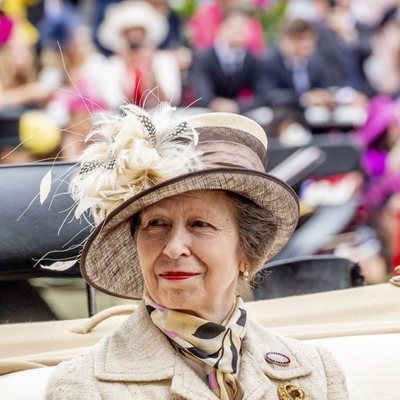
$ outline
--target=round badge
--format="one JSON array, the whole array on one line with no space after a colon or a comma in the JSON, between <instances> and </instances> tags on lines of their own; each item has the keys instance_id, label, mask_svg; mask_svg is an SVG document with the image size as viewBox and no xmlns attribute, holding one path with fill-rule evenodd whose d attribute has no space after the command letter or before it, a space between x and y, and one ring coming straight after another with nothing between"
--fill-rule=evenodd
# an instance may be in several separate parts
<instances>
[{"instance_id":1,"label":"round badge","mask_svg":"<svg viewBox=\"0 0 400 400\"><path fill-rule=\"evenodd\" d=\"M291 361L289 357L281 353L275 352L267 352L265 355L265 360L270 363L283 366L289 365Z\"/></svg>"}]
</instances>

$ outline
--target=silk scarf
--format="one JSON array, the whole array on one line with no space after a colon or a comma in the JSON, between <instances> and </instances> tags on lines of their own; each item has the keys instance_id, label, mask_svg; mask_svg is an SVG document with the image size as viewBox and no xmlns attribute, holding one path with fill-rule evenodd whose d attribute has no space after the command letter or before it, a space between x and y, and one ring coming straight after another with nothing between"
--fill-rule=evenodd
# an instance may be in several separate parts
<instances>
[{"instance_id":1,"label":"silk scarf","mask_svg":"<svg viewBox=\"0 0 400 400\"><path fill-rule=\"evenodd\" d=\"M153 322L170 340L181 354L202 364L205 369L209 387L220 400L229 400L241 398L240 388L235 376L238 370L241 344L246 332L245 328L247 316L242 298L237 296L233 309L221 324L208 321L199 317L166 308L156 303L145 293L144 298L147 309Z\"/></svg>"}]
</instances>

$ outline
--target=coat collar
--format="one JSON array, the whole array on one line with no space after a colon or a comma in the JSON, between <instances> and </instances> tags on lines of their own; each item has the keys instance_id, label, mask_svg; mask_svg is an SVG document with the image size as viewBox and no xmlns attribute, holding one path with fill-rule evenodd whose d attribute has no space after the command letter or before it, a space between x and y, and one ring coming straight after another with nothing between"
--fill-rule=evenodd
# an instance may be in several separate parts
<instances>
[{"instance_id":1,"label":"coat collar","mask_svg":"<svg viewBox=\"0 0 400 400\"><path fill-rule=\"evenodd\" d=\"M100 380L105 381L134 383L135 382L151 382L171 379L171 391L187 399L194 399L216 400L215 396L200 377L195 373L172 346L164 334L153 324L143 301L134 314L130 317L108 337L100 343L95 355L95 377Z\"/></svg>"},{"instance_id":2,"label":"coat collar","mask_svg":"<svg viewBox=\"0 0 400 400\"><path fill-rule=\"evenodd\" d=\"M189 399L196 398L215 400L215 395L209 390L204 382L190 367L172 346L164 334L153 324L143 302L133 315L129 318L109 336L97 345L95 364L95 377L103 381L126 382L150 382L170 379L172 392ZM244 399L255 400L262 398L273 386L265 376L279 380L287 380L308 375L313 370L310 361L296 349L296 345L288 339L281 338L269 332L251 321L247 323L247 333L242 345L242 354L239 380L245 395ZM267 363L264 358L265 352L274 351L285 354L292 360L288 366L279 366Z\"/></svg>"}]
</instances>

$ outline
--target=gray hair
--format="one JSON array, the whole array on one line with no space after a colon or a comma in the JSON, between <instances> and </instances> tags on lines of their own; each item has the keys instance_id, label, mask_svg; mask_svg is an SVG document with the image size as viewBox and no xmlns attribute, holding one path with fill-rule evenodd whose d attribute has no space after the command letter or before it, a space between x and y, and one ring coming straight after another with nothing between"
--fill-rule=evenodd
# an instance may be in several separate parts
<instances>
[{"instance_id":1,"label":"gray hair","mask_svg":"<svg viewBox=\"0 0 400 400\"><path fill-rule=\"evenodd\" d=\"M240 246L246 257L249 264L249 281L243 279L239 279L237 285L237 291L245 301L249 301L253 300L253 287L252 280L265 263L265 247L273 243L276 234L277 228L276 222L269 211L258 206L250 200L238 194L226 191L227 194L234 204L238 226Z\"/></svg>"},{"instance_id":2,"label":"gray hair","mask_svg":"<svg viewBox=\"0 0 400 400\"><path fill-rule=\"evenodd\" d=\"M240 195L231 192L227 192L228 196L232 199L235 207L239 233L240 244L245 255L250 265L249 275L251 279L261 269L265 261L265 247L271 245L275 239L277 227L276 222L269 211L258 206L250 200Z\"/></svg>"}]
</instances>

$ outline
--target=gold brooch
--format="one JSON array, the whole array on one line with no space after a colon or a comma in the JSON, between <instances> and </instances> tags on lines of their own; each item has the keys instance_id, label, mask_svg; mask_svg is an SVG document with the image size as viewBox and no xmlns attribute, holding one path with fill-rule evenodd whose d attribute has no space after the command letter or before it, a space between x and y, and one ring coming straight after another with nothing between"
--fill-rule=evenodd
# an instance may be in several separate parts
<instances>
[{"instance_id":1,"label":"gold brooch","mask_svg":"<svg viewBox=\"0 0 400 400\"><path fill-rule=\"evenodd\" d=\"M306 400L305 394L303 390L302 390L296 386L288 383L284 383L279 386L278 391L279 400Z\"/></svg>"}]
</instances>

